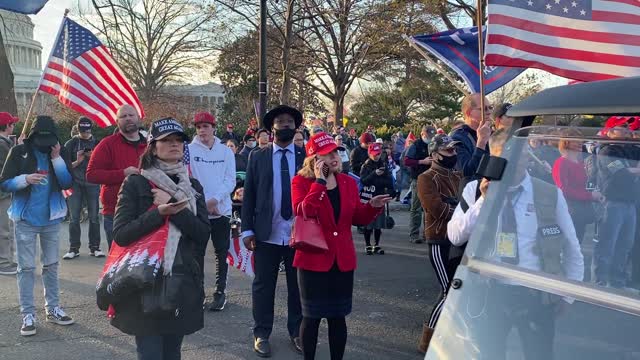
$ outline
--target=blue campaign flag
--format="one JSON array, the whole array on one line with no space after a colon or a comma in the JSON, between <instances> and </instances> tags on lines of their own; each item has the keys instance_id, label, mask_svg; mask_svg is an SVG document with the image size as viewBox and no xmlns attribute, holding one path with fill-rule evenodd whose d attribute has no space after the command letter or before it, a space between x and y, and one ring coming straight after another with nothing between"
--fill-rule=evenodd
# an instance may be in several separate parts
<instances>
[{"instance_id":1,"label":"blue campaign flag","mask_svg":"<svg viewBox=\"0 0 640 360\"><path fill-rule=\"evenodd\" d=\"M422 35L411 37L416 44L425 49L445 63L461 77L473 92L479 92L480 90L478 36L478 27L472 27L446 31L429 35ZM517 68L490 66L484 67L484 74L485 94L491 93L512 80L522 72L526 68ZM483 36L486 36L486 28L483 28Z\"/></svg>"},{"instance_id":2,"label":"blue campaign flag","mask_svg":"<svg viewBox=\"0 0 640 360\"><path fill-rule=\"evenodd\" d=\"M39 12L44 6L48 0L0 0L0 9L16 12L24 14L35 14Z\"/></svg>"}]
</instances>

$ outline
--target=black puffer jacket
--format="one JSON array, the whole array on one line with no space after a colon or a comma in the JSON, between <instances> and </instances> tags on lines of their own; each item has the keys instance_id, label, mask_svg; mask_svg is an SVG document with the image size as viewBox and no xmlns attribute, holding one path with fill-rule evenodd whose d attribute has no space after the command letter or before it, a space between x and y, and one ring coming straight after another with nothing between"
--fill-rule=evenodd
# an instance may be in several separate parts
<instances>
[{"instance_id":1,"label":"black puffer jacket","mask_svg":"<svg viewBox=\"0 0 640 360\"><path fill-rule=\"evenodd\" d=\"M195 332L204 327L202 305L204 297L203 282L203 273L196 260L196 249L203 247L208 240L210 232L208 214L203 196L197 198L197 217L187 209L170 217L170 221L182 232L177 253L184 265L174 265L173 270L193 275L186 276L182 288L183 295L177 316L173 314L163 317L154 317L141 313L141 296L133 296L128 300L114 305L116 315L110 324L127 334L141 336L170 334L177 335L187 335ZM151 187L147 179L139 175L130 175L125 180L120 190L114 218L113 236L115 242L121 246L126 246L161 226L164 220L157 209L149 210L153 203ZM192 186L199 194L203 194L203 188L197 180L191 179Z\"/></svg>"}]
</instances>

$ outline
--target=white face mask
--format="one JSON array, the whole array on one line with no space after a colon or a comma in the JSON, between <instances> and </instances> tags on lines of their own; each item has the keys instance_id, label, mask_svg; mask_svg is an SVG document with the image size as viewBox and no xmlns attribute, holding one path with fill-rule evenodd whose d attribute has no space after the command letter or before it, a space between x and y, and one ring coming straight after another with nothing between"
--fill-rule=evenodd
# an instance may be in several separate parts
<instances>
[{"instance_id":1,"label":"white face mask","mask_svg":"<svg viewBox=\"0 0 640 360\"><path fill-rule=\"evenodd\" d=\"M250 148L254 148L256 146L256 142L254 141L250 141L246 143L246 146Z\"/></svg>"}]
</instances>

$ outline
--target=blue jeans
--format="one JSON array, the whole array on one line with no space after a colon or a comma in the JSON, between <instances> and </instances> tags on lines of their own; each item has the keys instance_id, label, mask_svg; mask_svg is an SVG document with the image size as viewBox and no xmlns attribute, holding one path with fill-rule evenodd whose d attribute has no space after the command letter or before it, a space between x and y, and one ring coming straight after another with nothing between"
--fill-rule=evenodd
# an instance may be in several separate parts
<instances>
[{"instance_id":1,"label":"blue jeans","mask_svg":"<svg viewBox=\"0 0 640 360\"><path fill-rule=\"evenodd\" d=\"M184 336L180 335L164 335L162 336L136 336L135 339L137 347L138 360L181 360L181 347Z\"/></svg>"},{"instance_id":2,"label":"blue jeans","mask_svg":"<svg viewBox=\"0 0 640 360\"><path fill-rule=\"evenodd\" d=\"M45 306L48 312L59 305L58 272L58 256L60 224L56 224L44 226L33 226L24 221L19 221L15 223L15 234L18 266L17 279L19 294L20 310L23 315L36 313L33 292L35 280L35 263L37 238L40 238L42 272L42 279L44 288L45 302Z\"/></svg>"},{"instance_id":3,"label":"blue jeans","mask_svg":"<svg viewBox=\"0 0 640 360\"><path fill-rule=\"evenodd\" d=\"M607 282L613 287L625 287L627 278L626 267L628 258L634 243L636 223L636 209L634 203L618 202L607 202L605 205L604 215L599 230L599 241L596 245L594 251L594 270L596 282Z\"/></svg>"},{"instance_id":4,"label":"blue jeans","mask_svg":"<svg viewBox=\"0 0 640 360\"><path fill-rule=\"evenodd\" d=\"M81 185L74 183L73 188L73 194L69 197L68 202L70 213L69 230L70 250L79 251L81 244L81 231L80 222L81 212L85 201L86 202L89 216L89 248L91 251L100 249L100 225L98 212L99 204L99 185Z\"/></svg>"},{"instance_id":5,"label":"blue jeans","mask_svg":"<svg viewBox=\"0 0 640 360\"><path fill-rule=\"evenodd\" d=\"M113 220L114 216L112 215L103 215L103 225L105 232L106 236L108 245L108 250L109 248L110 250L113 239Z\"/></svg>"}]
</instances>

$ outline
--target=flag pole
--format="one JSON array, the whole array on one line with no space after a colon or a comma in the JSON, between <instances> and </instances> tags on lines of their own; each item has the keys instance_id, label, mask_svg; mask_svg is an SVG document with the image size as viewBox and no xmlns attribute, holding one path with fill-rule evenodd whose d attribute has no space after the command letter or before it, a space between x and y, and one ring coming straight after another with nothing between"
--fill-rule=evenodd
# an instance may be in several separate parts
<instances>
[{"instance_id":1,"label":"flag pole","mask_svg":"<svg viewBox=\"0 0 640 360\"><path fill-rule=\"evenodd\" d=\"M456 87L459 91L465 95L470 93L465 89L440 65L432 59L430 57L424 50L417 45L413 39L405 34L401 36L419 53L441 74Z\"/></svg>"},{"instance_id":2,"label":"flag pole","mask_svg":"<svg viewBox=\"0 0 640 360\"><path fill-rule=\"evenodd\" d=\"M30 118L33 111L36 100L39 93L39 89L42 83L44 76L44 70L41 76L37 87L33 95L27 115L25 119L25 123L23 127L21 132L20 139L24 139L24 137L31 124ZM69 9L65 9L64 16L58 31L55 38L56 41L59 37L62 31L64 23L70 11ZM51 50L50 54L46 63L45 64L45 68L49 63L51 59L52 55L55 50L55 42L54 46Z\"/></svg>"},{"instance_id":3,"label":"flag pole","mask_svg":"<svg viewBox=\"0 0 640 360\"><path fill-rule=\"evenodd\" d=\"M485 124L483 123L489 119L485 119L485 99L484 76L484 48L483 25L483 13L482 0L477 0L476 20L476 24L478 29L478 43L479 65L479 77L480 81L479 85L480 99L480 106L481 118L480 125Z\"/></svg>"}]
</instances>

